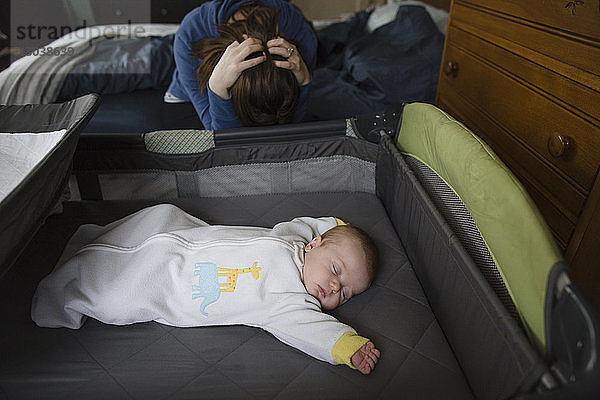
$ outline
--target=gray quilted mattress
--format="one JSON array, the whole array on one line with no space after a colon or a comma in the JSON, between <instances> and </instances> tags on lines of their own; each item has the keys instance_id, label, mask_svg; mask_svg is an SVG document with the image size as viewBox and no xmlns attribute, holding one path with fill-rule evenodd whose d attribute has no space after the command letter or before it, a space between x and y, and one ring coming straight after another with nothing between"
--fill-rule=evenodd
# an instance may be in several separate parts
<instances>
[{"instance_id":1,"label":"gray quilted mattress","mask_svg":"<svg viewBox=\"0 0 600 400\"><path fill-rule=\"evenodd\" d=\"M373 287L333 312L337 318L351 325L362 335L371 338L381 350L382 356L374 372L366 377L344 366L333 366L314 359L282 343L260 329L242 326L199 328L176 328L153 323L118 326L105 325L91 319L79 330L38 328L29 318L30 301L38 281L51 271L69 237L83 223L105 224L156 202L129 201L65 202L63 213L49 217L16 264L0 281L2 324L0 330L0 399L63 399L135 399L198 398L253 399L338 398L471 399L472 393L440 328L384 209L376 196L363 193L322 193L183 199L172 202L186 211L210 223L267 226L299 216L336 216L365 229L374 238L380 253L380 268Z\"/></svg>"}]
</instances>

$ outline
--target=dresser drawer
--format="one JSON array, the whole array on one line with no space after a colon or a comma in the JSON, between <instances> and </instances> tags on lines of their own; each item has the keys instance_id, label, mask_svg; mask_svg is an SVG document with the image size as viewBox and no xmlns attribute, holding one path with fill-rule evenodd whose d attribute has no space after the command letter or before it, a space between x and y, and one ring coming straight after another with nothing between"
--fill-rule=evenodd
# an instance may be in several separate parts
<instances>
[{"instance_id":1,"label":"dresser drawer","mask_svg":"<svg viewBox=\"0 0 600 400\"><path fill-rule=\"evenodd\" d=\"M505 49L495 43L493 45L473 34L451 25L448 29L447 37L449 42L463 49L468 49L482 59L488 60L492 63L500 66L503 70L508 71L522 80L553 97L570 106L585 117L596 121L596 124L600 124L600 93L584 84L550 69L541 67L538 63ZM594 77L598 83L600 87L600 77ZM552 36L548 36L548 41L552 40Z\"/></svg>"},{"instance_id":2,"label":"dresser drawer","mask_svg":"<svg viewBox=\"0 0 600 400\"><path fill-rule=\"evenodd\" d=\"M570 1L524 0L462 0L454 2L484 7L502 13L521 18L526 21L529 21L543 25L555 27L564 31L590 37L600 41L600 0Z\"/></svg>"},{"instance_id":3,"label":"dresser drawer","mask_svg":"<svg viewBox=\"0 0 600 400\"><path fill-rule=\"evenodd\" d=\"M485 141L513 172L524 186L543 216L562 250L566 248L572 236L577 218L584 205L586 197L557 175L545 164L538 160L494 122L486 117L477 106L472 104L441 80L436 104L458 120L462 122Z\"/></svg>"},{"instance_id":4,"label":"dresser drawer","mask_svg":"<svg viewBox=\"0 0 600 400\"><path fill-rule=\"evenodd\" d=\"M560 29L560 25L551 28L541 21L533 22L544 13L540 13L540 0L530 1L500 1L474 0L469 2L463 1L455 1L452 10L453 14L450 23L457 28L468 31L484 39L498 44L517 54L533 60L544 67L558 71L566 76L576 76L583 82L596 90L600 90L600 84L596 78L600 73L600 14L597 8L590 14L581 13L576 18L589 17L590 21L570 24L573 28L580 27L586 32L583 36L578 36ZM517 17L481 7L493 5L513 12ZM539 11L529 13L528 9ZM556 1L544 3L562 3ZM549 4L548 9L555 7Z\"/></svg>"},{"instance_id":5,"label":"dresser drawer","mask_svg":"<svg viewBox=\"0 0 600 400\"><path fill-rule=\"evenodd\" d=\"M487 117L486 113L477 105L472 103L452 87L448 85L447 80L441 79L439 87L437 103L442 109L446 110L484 140L522 181L526 180L531 181L530 186L537 186L539 191L543 193L567 219L574 223L584 206L586 195L574 187L564 178L556 174L550 166L536 157L525 147L495 121Z\"/></svg>"},{"instance_id":6,"label":"dresser drawer","mask_svg":"<svg viewBox=\"0 0 600 400\"><path fill-rule=\"evenodd\" d=\"M454 45L449 34L441 79L449 86L480 107L492 119L535 156L555 170L555 172L587 195L593 183L600 160L600 128L564 106L552 96L520 79L517 75L502 69L502 49L495 48L495 60L497 64L481 58L469 50L460 48ZM569 143L562 148L558 136L568 139ZM454 66L454 70L448 69L448 62Z\"/></svg>"}]
</instances>

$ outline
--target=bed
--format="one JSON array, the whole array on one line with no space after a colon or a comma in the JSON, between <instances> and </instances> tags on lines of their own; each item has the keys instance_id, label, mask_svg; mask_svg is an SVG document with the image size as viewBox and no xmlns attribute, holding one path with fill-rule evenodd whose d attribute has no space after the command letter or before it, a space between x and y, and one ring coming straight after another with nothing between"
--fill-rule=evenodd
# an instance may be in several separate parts
<instances>
[{"instance_id":1,"label":"bed","mask_svg":"<svg viewBox=\"0 0 600 400\"><path fill-rule=\"evenodd\" d=\"M152 23L115 24L113 20L99 20L100 10L91 10L90 21L94 16L98 25L86 27L58 39L47 45L55 49L65 49L63 56L26 56L17 60L5 71L0 72L0 104L43 104L67 101L89 93L97 93L103 96L99 108L83 133L147 132L164 129L201 129L202 125L191 103L170 104L163 102L163 96L169 84L174 66L172 55L173 35L182 17L203 1L181 1L166 5L152 14ZM360 113L373 112L406 101L421 101L430 102L434 100L442 55L447 11L416 1L403 1L372 10L358 12L350 18L318 29L319 50L305 120L314 121L344 118ZM114 40L120 30L142 32L135 35L125 34Z\"/></svg>"},{"instance_id":2,"label":"bed","mask_svg":"<svg viewBox=\"0 0 600 400\"><path fill-rule=\"evenodd\" d=\"M430 104L413 103L375 115L298 125L211 132L195 130L105 135L101 140L81 136L78 148L75 140L99 104L96 94L59 104L0 107L0 132L34 136L50 131L65 130L62 139L0 201L2 239L0 292L3 321L1 331L0 396L10 399L41 398L261 398L347 398L492 399L595 398L598 392L599 316L579 288L568 280L568 270L538 212L513 176L483 143L457 122ZM260 329L241 326L175 329L154 322L112 327L90 319L80 330L38 328L29 317L31 298L39 280L51 271L71 233L82 223L105 224L149 205L171 203L211 223L269 226L299 215L315 216L334 215L366 230L375 240L381 259L374 286L331 313L373 340L383 353L374 373L365 377L347 367L322 363L282 343Z\"/></svg>"}]
</instances>

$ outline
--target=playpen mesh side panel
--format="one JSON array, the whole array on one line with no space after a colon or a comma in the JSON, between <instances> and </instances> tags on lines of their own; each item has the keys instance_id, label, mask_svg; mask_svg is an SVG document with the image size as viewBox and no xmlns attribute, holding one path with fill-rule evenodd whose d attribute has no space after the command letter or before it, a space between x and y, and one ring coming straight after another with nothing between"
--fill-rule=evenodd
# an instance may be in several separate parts
<instances>
[{"instance_id":1,"label":"playpen mesh side panel","mask_svg":"<svg viewBox=\"0 0 600 400\"><path fill-rule=\"evenodd\" d=\"M342 398L397 399L399 394L408 399L473 399L472 395L459 366L431 310L383 206L376 196L364 193L324 193L288 194L217 198L194 198L172 201L184 210L212 224L272 226L300 215L313 216L333 215L362 228L373 237L380 254L379 272L371 288L334 311L334 315L371 339L383 353L373 374L366 377L345 366L333 366L316 360L282 343L261 329L242 326L194 328L176 328L153 323L143 323L117 327L88 320L80 330L37 328L29 317L31 297L39 280L51 271L69 237L84 223L105 224L158 202L154 201L90 201L65 203L65 212L48 219L10 274L0 281L0 311L4 319L0 329L2 356L0 364L0 393L8 398L147 399L189 398L264 399L338 399Z\"/></svg>"},{"instance_id":2,"label":"playpen mesh side panel","mask_svg":"<svg viewBox=\"0 0 600 400\"><path fill-rule=\"evenodd\" d=\"M375 163L377 155L377 145L360 139L344 136L295 139L288 142L254 143L217 145L214 149L192 154L160 154L147 151L142 145L140 149L139 137L126 137L115 135L105 135L99 143L90 139L81 141L74 159L74 169L80 174L108 173L112 171L122 172L129 170L156 170L191 171L222 166L246 164L279 163L334 156L348 156Z\"/></svg>"},{"instance_id":3,"label":"playpen mesh side panel","mask_svg":"<svg viewBox=\"0 0 600 400\"><path fill-rule=\"evenodd\" d=\"M517 393L530 390L539 380L545 369L543 364L516 323L510 316L443 219L390 139L382 138L382 146L377 164L377 187L378 193L403 244L417 276L426 293L432 308L477 398L484 399L505 399Z\"/></svg>"},{"instance_id":4,"label":"playpen mesh side panel","mask_svg":"<svg viewBox=\"0 0 600 400\"><path fill-rule=\"evenodd\" d=\"M406 156L405 160L411 168L435 205L458 238L460 242L479 269L511 316L520 323L519 315L495 263L492 258L486 245L476 225L464 204L456 194L444 182L438 175L423 163L414 157Z\"/></svg>"},{"instance_id":5,"label":"playpen mesh side panel","mask_svg":"<svg viewBox=\"0 0 600 400\"><path fill-rule=\"evenodd\" d=\"M375 163L350 156L338 155L283 162L219 166L195 171L144 171L98 174L103 200L125 200L148 199L162 200L171 198L240 196L264 194L330 191L375 192Z\"/></svg>"}]
</instances>

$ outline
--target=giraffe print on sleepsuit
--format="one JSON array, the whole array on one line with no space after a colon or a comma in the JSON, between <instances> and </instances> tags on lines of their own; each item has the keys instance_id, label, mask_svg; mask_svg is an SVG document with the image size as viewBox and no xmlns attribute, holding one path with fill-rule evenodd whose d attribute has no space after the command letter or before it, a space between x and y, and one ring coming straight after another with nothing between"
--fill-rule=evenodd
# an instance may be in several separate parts
<instances>
[{"instance_id":1,"label":"giraffe print on sleepsuit","mask_svg":"<svg viewBox=\"0 0 600 400\"><path fill-rule=\"evenodd\" d=\"M251 267L241 268L227 268L218 266L210 262L200 262L195 264L193 277L192 292L192 300L203 299L200 305L200 311L203 315L207 316L205 309L208 305L217 301L221 292L234 292L236 288L238 276L241 274L250 273L255 280L259 279L259 272L262 268L257 266L258 262L254 262ZM221 282L219 278L226 278L226 282Z\"/></svg>"},{"instance_id":2,"label":"giraffe print on sleepsuit","mask_svg":"<svg viewBox=\"0 0 600 400\"><path fill-rule=\"evenodd\" d=\"M217 267L218 275L220 277L227 277L227 283L220 283L220 292L232 292L235 290L238 276L244 273L250 273L255 280L259 280L259 272L261 268L257 266L257 262L254 262L251 267L247 268L236 269L232 269L221 267Z\"/></svg>"}]
</instances>

